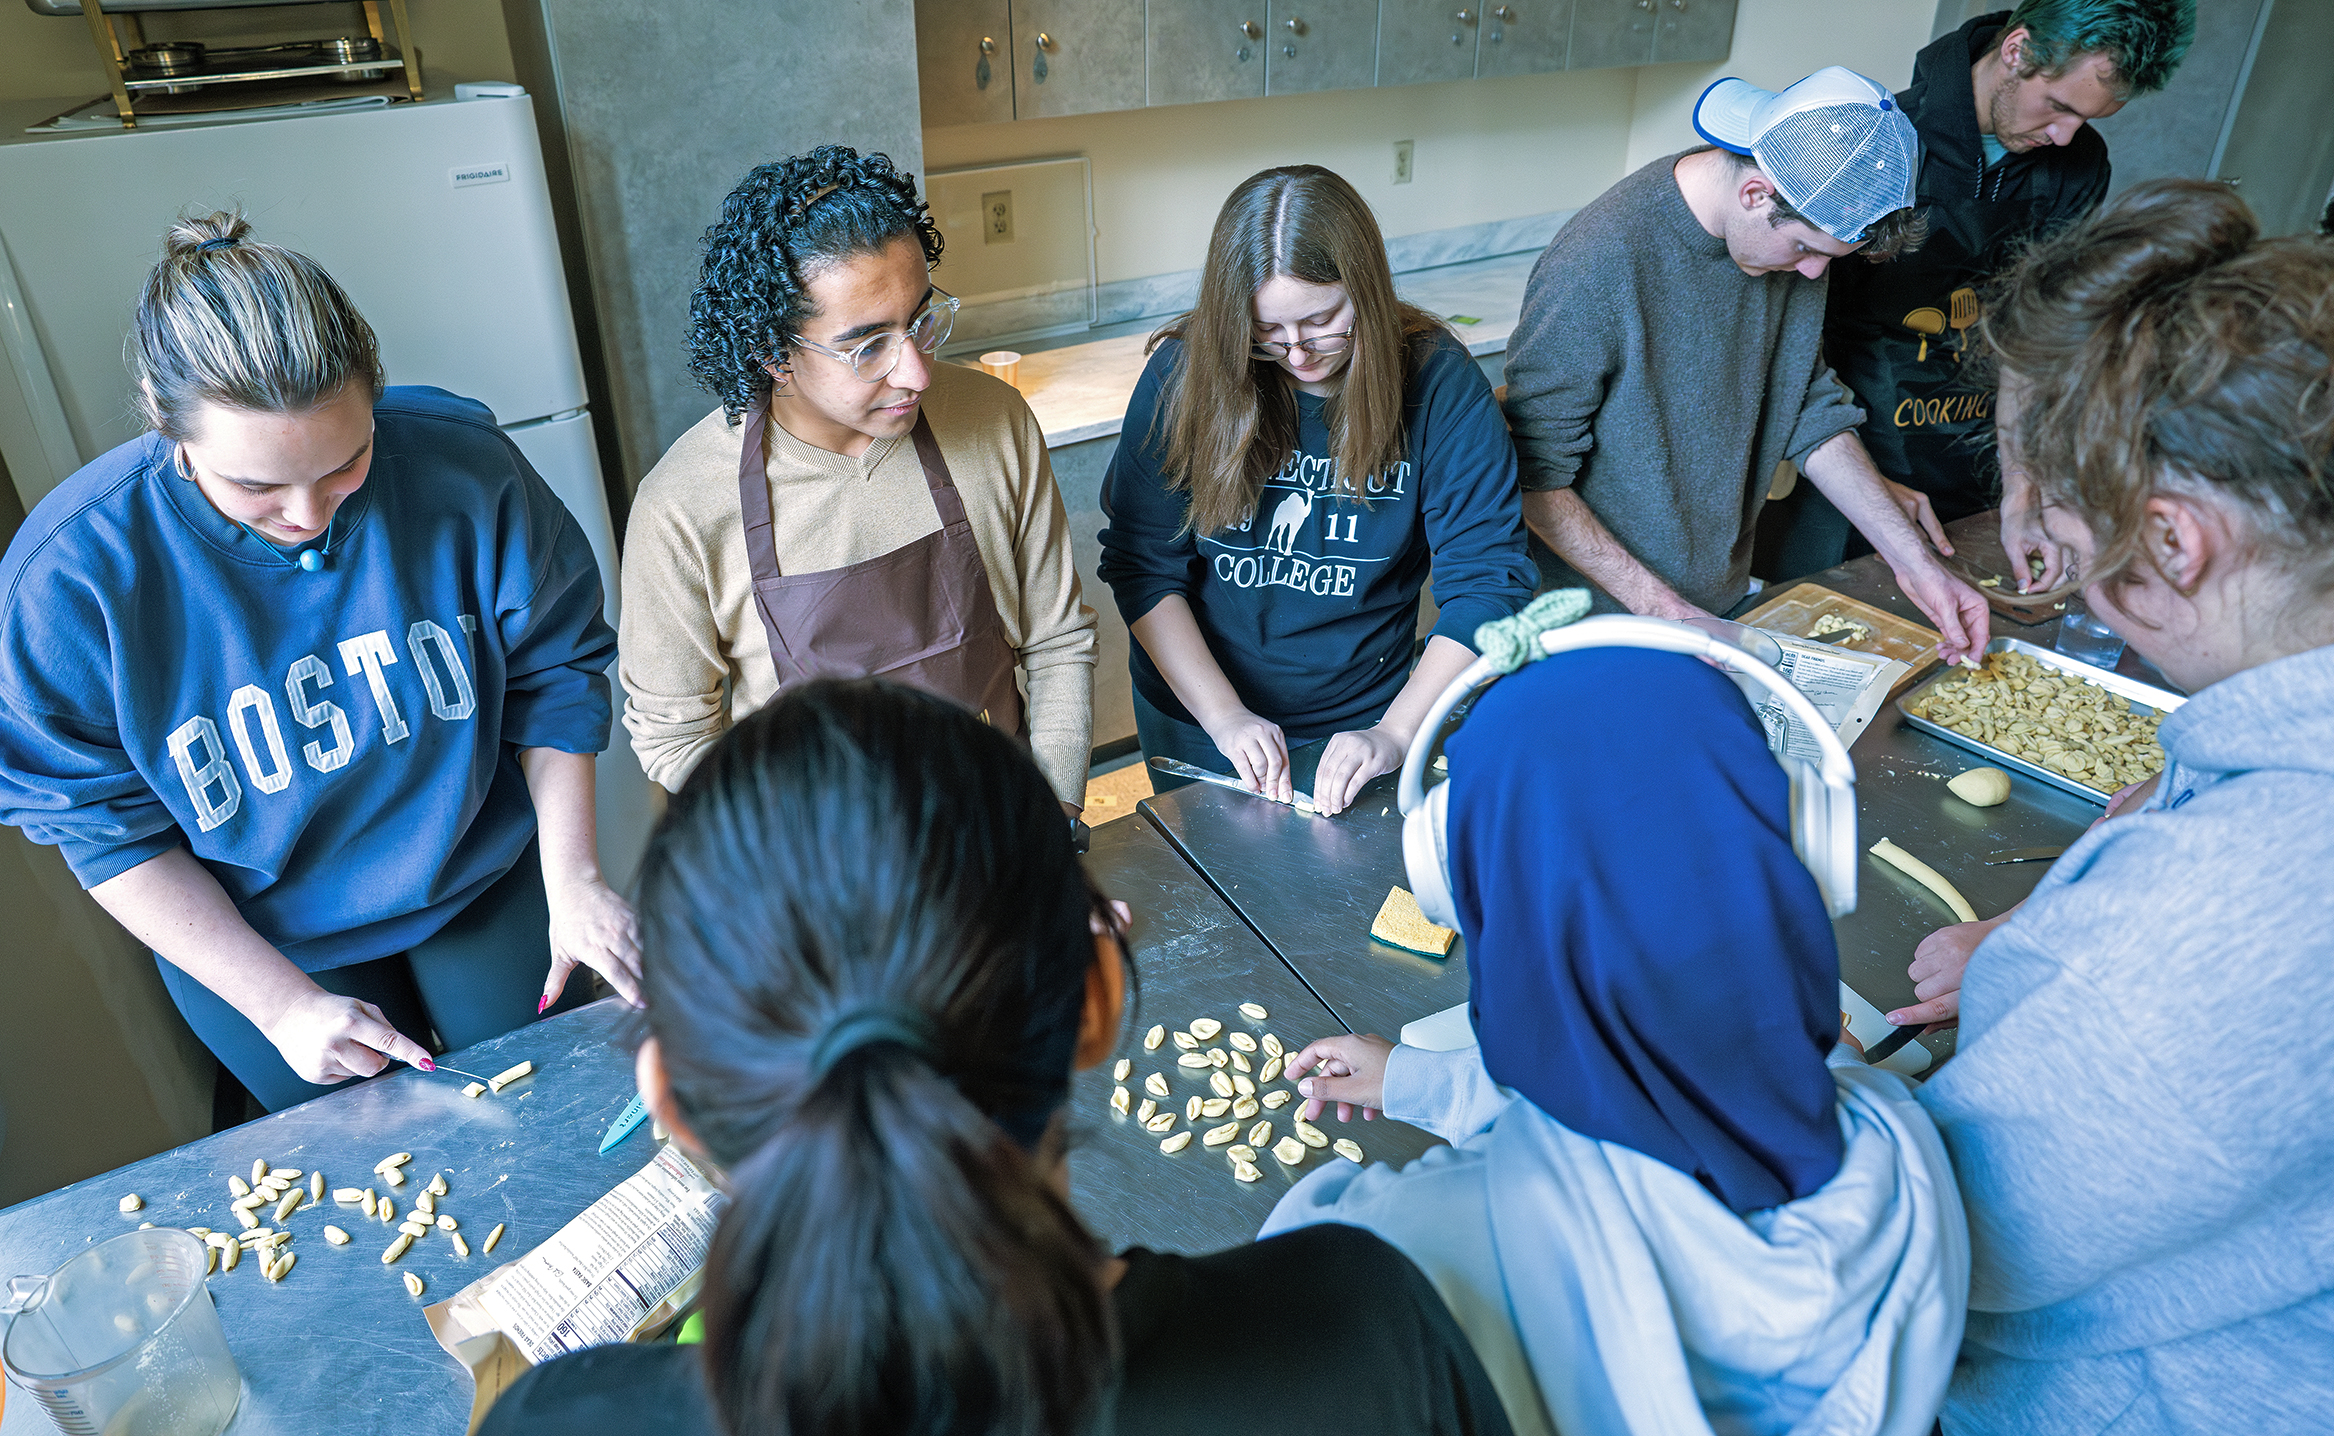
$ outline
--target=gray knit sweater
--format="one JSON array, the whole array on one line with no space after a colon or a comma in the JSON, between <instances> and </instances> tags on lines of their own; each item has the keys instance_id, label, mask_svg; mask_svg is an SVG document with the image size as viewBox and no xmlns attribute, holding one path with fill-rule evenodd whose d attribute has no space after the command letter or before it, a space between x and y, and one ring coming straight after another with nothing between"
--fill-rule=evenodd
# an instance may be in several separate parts
<instances>
[{"instance_id":1,"label":"gray knit sweater","mask_svg":"<svg viewBox=\"0 0 2334 1436\"><path fill-rule=\"evenodd\" d=\"M1690 603L1721 614L1746 596L1754 525L1777 466L1860 424L1864 414L1819 356L1828 280L1810 281L1791 273L1748 277L1692 215L1673 176L1674 154L1626 177L1565 223L1535 266L1507 356L1505 405L1527 491L1571 486L1621 544ZM1534 539L1544 588L1587 583ZM1618 607L1600 591L1599 610Z\"/></svg>"}]
</instances>

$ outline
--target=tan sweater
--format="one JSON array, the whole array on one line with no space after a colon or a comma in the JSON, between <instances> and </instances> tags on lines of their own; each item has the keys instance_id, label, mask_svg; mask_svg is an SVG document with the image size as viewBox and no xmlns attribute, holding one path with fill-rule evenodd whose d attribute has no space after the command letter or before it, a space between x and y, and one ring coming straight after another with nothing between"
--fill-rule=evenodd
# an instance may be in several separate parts
<instances>
[{"instance_id":1,"label":"tan sweater","mask_svg":"<svg viewBox=\"0 0 2334 1436\"><path fill-rule=\"evenodd\" d=\"M717 409L676 441L646 477L634 501L623 554L619 673L626 695L624 722L646 774L674 791L729 724L771 701L779 683L757 608L740 516L737 479L742 433ZM982 371L936 363L923 406L967 511L1008 643L1017 650L1033 755L1060 799L1082 804L1089 757L1096 617L1082 601L1065 513L1039 426L1018 391ZM879 557L940 529L912 439L878 440L856 459L805 445L774 422L766 426L775 549L782 572L806 575Z\"/></svg>"}]
</instances>

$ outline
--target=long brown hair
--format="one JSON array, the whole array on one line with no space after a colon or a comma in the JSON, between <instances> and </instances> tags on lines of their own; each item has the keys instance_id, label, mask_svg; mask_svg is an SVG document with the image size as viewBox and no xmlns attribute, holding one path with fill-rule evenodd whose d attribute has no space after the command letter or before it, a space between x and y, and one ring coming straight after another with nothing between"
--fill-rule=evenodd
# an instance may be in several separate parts
<instances>
[{"instance_id":1,"label":"long brown hair","mask_svg":"<svg viewBox=\"0 0 2334 1436\"><path fill-rule=\"evenodd\" d=\"M2046 502L2070 509L2087 524L2098 547L2089 581L2113 584L2141 560L2147 502L2159 492L2208 493L2245 513L2258 548L2318 595L2334 588L2334 244L2315 238L2260 239L2253 215L2224 185L2194 180L2158 180L2135 186L2091 219L2031 249L1986 299L1979 331L1997 365L2019 385L2019 404L2004 439Z\"/></svg>"},{"instance_id":2,"label":"long brown hair","mask_svg":"<svg viewBox=\"0 0 2334 1436\"><path fill-rule=\"evenodd\" d=\"M1190 493L1186 524L1193 533L1208 534L1238 525L1253 515L1265 484L1298 445L1298 413L1293 382L1275 361L1253 357L1255 292L1271 277L1285 275L1313 285L1342 284L1355 313L1348 363L1326 409L1337 492L1365 501L1365 482L1402 460L1404 447L1404 392L1417 338L1441 327L1434 315L1397 299L1380 230L1365 200L1340 176L1316 165L1268 169L1245 180L1226 201L1213 230L1196 306L1153 337L1151 348L1170 337L1182 340L1181 362L1156 421L1168 434L1164 471L1170 488Z\"/></svg>"}]
</instances>

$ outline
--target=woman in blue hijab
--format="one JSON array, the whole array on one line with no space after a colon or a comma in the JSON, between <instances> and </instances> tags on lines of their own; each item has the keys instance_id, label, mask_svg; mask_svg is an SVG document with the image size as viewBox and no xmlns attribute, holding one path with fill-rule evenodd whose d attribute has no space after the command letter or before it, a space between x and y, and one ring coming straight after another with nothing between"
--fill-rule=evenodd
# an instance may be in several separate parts
<instances>
[{"instance_id":1,"label":"woman in blue hijab","mask_svg":"<svg viewBox=\"0 0 2334 1436\"><path fill-rule=\"evenodd\" d=\"M1375 1230L1433 1277L1486 1363L1518 1432L1924 1436L1941 1401L1961 1331L1969 1264L1964 1220L1942 1144L1905 1083L1838 1044L1837 950L1816 881L1793 853L1787 779L1749 706L1725 675L1696 659L1639 649L1598 647L1548 657L1491 686L1451 741L1448 853L1472 974L1475 1045L1444 1053L1349 1036L1314 1043L1291 1064L1309 1098L1382 1109L1451 1141L1403 1170L1333 1164L1293 1188L1263 1230L1334 1220Z\"/></svg>"}]
</instances>

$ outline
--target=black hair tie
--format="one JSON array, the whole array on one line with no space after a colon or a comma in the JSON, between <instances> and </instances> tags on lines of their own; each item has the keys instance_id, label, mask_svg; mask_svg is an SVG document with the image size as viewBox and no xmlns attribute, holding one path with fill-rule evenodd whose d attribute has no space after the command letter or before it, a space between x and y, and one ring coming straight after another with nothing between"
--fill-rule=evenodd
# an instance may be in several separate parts
<instances>
[{"instance_id":1,"label":"black hair tie","mask_svg":"<svg viewBox=\"0 0 2334 1436\"><path fill-rule=\"evenodd\" d=\"M878 1042L891 1042L901 1045L929 1064L937 1055L934 1029L927 1015L915 1008L893 1004L879 1004L852 1009L830 1023L815 1041L808 1064L813 1082L823 1078L832 1067L849 1053Z\"/></svg>"},{"instance_id":2,"label":"black hair tie","mask_svg":"<svg viewBox=\"0 0 2334 1436\"><path fill-rule=\"evenodd\" d=\"M235 246L239 242L235 236L223 236L209 239L202 242L197 248L197 252L208 252Z\"/></svg>"}]
</instances>

